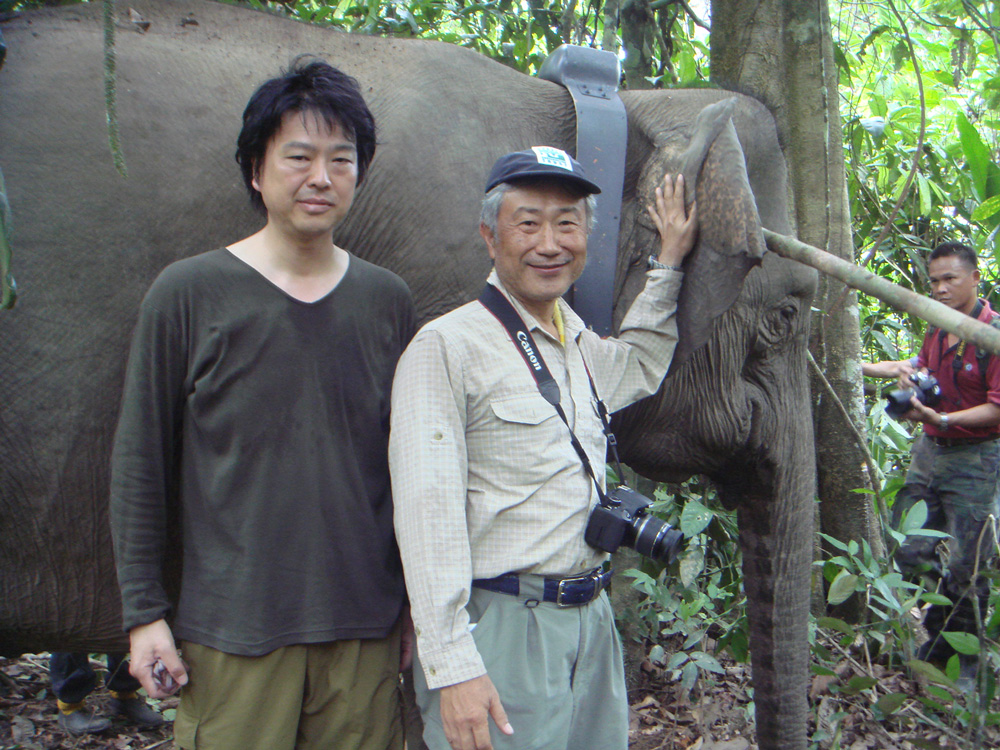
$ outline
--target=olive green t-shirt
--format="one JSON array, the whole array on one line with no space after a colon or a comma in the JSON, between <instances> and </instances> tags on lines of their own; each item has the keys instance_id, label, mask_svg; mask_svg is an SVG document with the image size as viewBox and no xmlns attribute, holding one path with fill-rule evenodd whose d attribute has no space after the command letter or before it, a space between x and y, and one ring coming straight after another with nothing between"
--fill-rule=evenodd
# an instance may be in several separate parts
<instances>
[{"instance_id":1,"label":"olive green t-shirt","mask_svg":"<svg viewBox=\"0 0 1000 750\"><path fill-rule=\"evenodd\" d=\"M387 461L390 390L396 362L414 332L415 316L409 289L395 274L352 256L344 278L330 294L312 304L295 300L224 248L175 263L163 271L144 299L134 336L112 462L111 515L126 630L171 614L174 636L234 654L260 655L285 645L386 636L398 618L406 596L392 526L392 508ZM167 548L169 519L179 518L183 542L180 600L174 613L161 577L164 559L181 551Z\"/></svg>"}]
</instances>

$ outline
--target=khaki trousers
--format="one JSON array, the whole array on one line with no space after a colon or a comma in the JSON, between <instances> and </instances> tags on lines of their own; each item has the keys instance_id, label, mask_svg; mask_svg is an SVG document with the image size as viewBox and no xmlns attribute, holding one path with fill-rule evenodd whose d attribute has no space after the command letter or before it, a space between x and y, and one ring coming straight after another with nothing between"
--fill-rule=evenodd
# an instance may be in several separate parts
<instances>
[{"instance_id":1,"label":"khaki trousers","mask_svg":"<svg viewBox=\"0 0 1000 750\"><path fill-rule=\"evenodd\" d=\"M467 608L474 626L471 631L488 673L497 690L514 732L513 736L503 735L489 718L491 738L495 750L628 750L628 708L621 645L615 626L612 610L605 592L588 604L578 607L562 607L541 601L541 577L521 575L521 592L516 596L473 588ZM425 725L424 740L429 750L450 750L440 716L439 691L429 689L417 655L413 670L416 696Z\"/></svg>"},{"instance_id":2,"label":"khaki trousers","mask_svg":"<svg viewBox=\"0 0 1000 750\"><path fill-rule=\"evenodd\" d=\"M190 642L182 643L183 657L189 667L189 684L183 688L174 726L176 746L188 750L403 750L398 683L400 642L398 627L388 639L356 640L289 646L259 657L236 656Z\"/></svg>"}]
</instances>

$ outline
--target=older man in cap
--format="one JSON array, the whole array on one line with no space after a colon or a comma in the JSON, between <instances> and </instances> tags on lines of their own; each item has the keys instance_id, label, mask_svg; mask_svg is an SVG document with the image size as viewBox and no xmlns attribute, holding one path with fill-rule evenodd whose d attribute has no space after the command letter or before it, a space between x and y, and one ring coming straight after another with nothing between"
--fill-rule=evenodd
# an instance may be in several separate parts
<instances>
[{"instance_id":1,"label":"older man in cap","mask_svg":"<svg viewBox=\"0 0 1000 750\"><path fill-rule=\"evenodd\" d=\"M693 246L696 229L694 206L685 214L683 177L666 177L649 212L660 234L660 252L649 259L647 282L622 324L620 338L600 339L561 298L583 271L598 189L577 162L560 149L537 147L500 157L488 178L479 228L495 266L482 297L424 326L401 358L393 386L390 455L396 526L417 637L416 692L425 725L424 739L430 750L508 748L623 750L627 747L627 706L621 648L605 589L611 572L603 569L607 554L584 541L585 526L603 491L607 439L598 410L602 401L612 412L656 391L668 369L677 342L676 303L683 276L681 262Z\"/></svg>"}]
</instances>

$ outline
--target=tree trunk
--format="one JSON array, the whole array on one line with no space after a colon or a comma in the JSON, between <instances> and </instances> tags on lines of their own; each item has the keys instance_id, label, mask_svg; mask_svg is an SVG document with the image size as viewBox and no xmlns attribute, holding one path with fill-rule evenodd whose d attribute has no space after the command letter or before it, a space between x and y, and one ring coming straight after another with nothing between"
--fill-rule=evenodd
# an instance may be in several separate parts
<instances>
[{"instance_id":1,"label":"tree trunk","mask_svg":"<svg viewBox=\"0 0 1000 750\"><path fill-rule=\"evenodd\" d=\"M651 49L653 29L653 22L648 0L623 0L620 6L620 20L622 45L625 51L625 58L623 62L623 70L628 90L647 89L651 87L646 79L652 72L652 60Z\"/></svg>"},{"instance_id":2,"label":"tree trunk","mask_svg":"<svg viewBox=\"0 0 1000 750\"><path fill-rule=\"evenodd\" d=\"M854 259L846 191L837 87L838 73L833 61L827 0L766 0L752 4L729 0L713 1L711 47L713 80L721 85L756 96L773 112L789 167L791 200L799 239L846 260ZM838 539L867 539L876 552L882 549L876 520L869 499L852 491L869 485L860 454L834 400L813 383L813 395L818 488L822 529ZM819 283L810 349L859 431L865 430L860 371L860 336L856 293L837 280L824 276Z\"/></svg>"}]
</instances>

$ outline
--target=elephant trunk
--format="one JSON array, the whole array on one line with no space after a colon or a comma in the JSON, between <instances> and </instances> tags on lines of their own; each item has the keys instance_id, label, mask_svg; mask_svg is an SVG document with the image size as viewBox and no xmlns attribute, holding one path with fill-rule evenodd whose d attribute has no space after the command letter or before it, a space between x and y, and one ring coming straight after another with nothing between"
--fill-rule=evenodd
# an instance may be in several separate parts
<instances>
[{"instance_id":1,"label":"elephant trunk","mask_svg":"<svg viewBox=\"0 0 1000 750\"><path fill-rule=\"evenodd\" d=\"M780 432L765 428L770 457L750 470L757 480L747 483L755 488L738 496L738 516L743 562L744 584L748 602L752 670L756 707L757 737L760 750L803 750L807 746L808 628L814 525L815 466L809 420L800 418L809 411L805 398L784 404L790 411L781 418L771 415L782 428ZM795 393L808 393L803 389L791 389Z\"/></svg>"},{"instance_id":2,"label":"elephant trunk","mask_svg":"<svg viewBox=\"0 0 1000 750\"><path fill-rule=\"evenodd\" d=\"M776 499L761 513L761 505L747 506L739 510L740 538L743 554L744 583L747 596L751 638L751 659L756 709L757 737L760 750L800 750L806 747L806 733L808 649L809 576L812 548L812 516L810 506L787 495L783 501Z\"/></svg>"}]
</instances>

